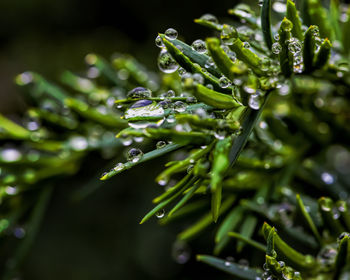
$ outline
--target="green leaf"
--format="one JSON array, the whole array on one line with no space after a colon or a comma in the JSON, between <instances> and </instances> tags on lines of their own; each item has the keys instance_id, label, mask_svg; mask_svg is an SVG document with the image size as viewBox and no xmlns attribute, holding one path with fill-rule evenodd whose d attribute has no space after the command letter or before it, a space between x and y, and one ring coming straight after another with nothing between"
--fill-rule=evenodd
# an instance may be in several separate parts
<instances>
[{"instance_id":1,"label":"green leaf","mask_svg":"<svg viewBox=\"0 0 350 280\"><path fill-rule=\"evenodd\" d=\"M289 20L286 18L284 18L281 23L279 31L278 30L279 36L279 44L281 45L282 49L279 54L280 64L281 69L284 76L287 77L291 76L293 73L293 54L289 51L288 47L288 43L292 36L291 35L291 31L293 27L293 23Z\"/></svg>"},{"instance_id":2,"label":"green leaf","mask_svg":"<svg viewBox=\"0 0 350 280\"><path fill-rule=\"evenodd\" d=\"M238 102L233 99L232 96L227 95L208 88L207 87L200 84L195 84L194 85L192 81L187 81L187 86L185 80L185 84L188 89L190 89L194 96L200 101L206 104L215 108L222 109L231 109L236 108L241 106Z\"/></svg>"},{"instance_id":3,"label":"green leaf","mask_svg":"<svg viewBox=\"0 0 350 280\"><path fill-rule=\"evenodd\" d=\"M343 49L345 54L349 54L350 52L350 7L349 7L346 13L347 18L346 22L343 23L342 30L342 37Z\"/></svg>"},{"instance_id":4,"label":"green leaf","mask_svg":"<svg viewBox=\"0 0 350 280\"><path fill-rule=\"evenodd\" d=\"M103 176L99 179L102 180L106 180L120 173L137 165L144 162L148 161L161 156L168 153L176 150L182 147L183 147L183 145L177 144L169 144L163 148L155 150L154 150L143 155L142 157L139 161L135 162L130 161L125 163L123 169L117 170L112 169L112 170L102 175Z\"/></svg>"},{"instance_id":5,"label":"green leaf","mask_svg":"<svg viewBox=\"0 0 350 280\"><path fill-rule=\"evenodd\" d=\"M286 243L275 233L274 238L274 247L278 255L284 256L286 260L288 260L295 268L300 270L301 271L311 271L318 268L315 259L310 255L304 255L298 252L292 248ZM265 238L267 240L272 228L265 221L262 231Z\"/></svg>"},{"instance_id":6,"label":"green leaf","mask_svg":"<svg viewBox=\"0 0 350 280\"><path fill-rule=\"evenodd\" d=\"M201 218L194 224L185 230L178 234L177 238L184 241L192 238L199 234L199 233L212 224L212 216L210 212L206 214ZM220 210L220 214L222 214L228 210L232 205L235 199L236 198L232 196L228 196L224 202L223 202Z\"/></svg>"},{"instance_id":7,"label":"green leaf","mask_svg":"<svg viewBox=\"0 0 350 280\"><path fill-rule=\"evenodd\" d=\"M271 50L273 41L271 30L271 0L263 0L263 2L261 12L261 25L265 42L268 48Z\"/></svg>"},{"instance_id":8,"label":"green leaf","mask_svg":"<svg viewBox=\"0 0 350 280\"><path fill-rule=\"evenodd\" d=\"M341 17L339 0L330 0L329 17L330 22L332 27L333 27L335 37L334 39L340 42L342 42L342 33L339 21L340 17Z\"/></svg>"},{"instance_id":9,"label":"green leaf","mask_svg":"<svg viewBox=\"0 0 350 280\"><path fill-rule=\"evenodd\" d=\"M243 208L239 206L237 206L230 211L220 225L216 233L215 237L215 241L216 243L220 242L220 240L226 236L227 236L228 232L229 232L235 229L238 224L241 220L243 216Z\"/></svg>"},{"instance_id":10,"label":"green leaf","mask_svg":"<svg viewBox=\"0 0 350 280\"><path fill-rule=\"evenodd\" d=\"M330 58L332 45L328 39L326 38L321 44L321 45L318 52L317 52L314 63L314 68L316 69L320 69L324 67L328 62Z\"/></svg>"},{"instance_id":11,"label":"green leaf","mask_svg":"<svg viewBox=\"0 0 350 280\"><path fill-rule=\"evenodd\" d=\"M234 63L221 47L219 38L207 38L206 41L207 47L209 52L215 63L222 73L232 81L237 75L243 74L247 70L243 68L245 67L240 67L238 63L236 62Z\"/></svg>"},{"instance_id":12,"label":"green leaf","mask_svg":"<svg viewBox=\"0 0 350 280\"><path fill-rule=\"evenodd\" d=\"M326 197L322 197L318 200L319 206L319 210L321 214L322 218L324 222L324 226L326 227L332 232L337 235L339 235L343 232L346 231L340 222L339 219L334 218L333 210L334 206L333 200L330 198Z\"/></svg>"},{"instance_id":13,"label":"green leaf","mask_svg":"<svg viewBox=\"0 0 350 280\"><path fill-rule=\"evenodd\" d=\"M228 235L230 237L232 237L240 241L241 242L245 243L263 252L266 252L267 248L266 246L247 237L239 233L233 232L229 232Z\"/></svg>"},{"instance_id":14,"label":"green leaf","mask_svg":"<svg viewBox=\"0 0 350 280\"><path fill-rule=\"evenodd\" d=\"M333 38L332 26L330 23L329 16L326 9L323 7L320 0L305 0L305 10L307 14L307 18L311 21L306 24L311 25L317 25L319 28L321 37Z\"/></svg>"},{"instance_id":15,"label":"green leaf","mask_svg":"<svg viewBox=\"0 0 350 280\"><path fill-rule=\"evenodd\" d=\"M10 120L1 114L0 115L0 128L6 131L7 134L11 137L15 139L27 139L27 140L31 138L31 132L23 127Z\"/></svg>"},{"instance_id":16,"label":"green leaf","mask_svg":"<svg viewBox=\"0 0 350 280\"><path fill-rule=\"evenodd\" d=\"M335 268L335 274L334 279L340 279L338 278L343 268L349 263L350 259L350 244L349 240L350 238L349 233L344 232L340 235L339 239L340 239L338 247L338 252L336 257Z\"/></svg>"},{"instance_id":17,"label":"green leaf","mask_svg":"<svg viewBox=\"0 0 350 280\"><path fill-rule=\"evenodd\" d=\"M229 151L232 144L232 140L230 136L224 139L217 141L216 145L213 151L213 159L211 173L211 177L210 186L212 194L212 213L214 222L216 222L219 216L220 210L222 191L222 182L225 174L230 166L230 162L228 156Z\"/></svg>"},{"instance_id":18,"label":"green leaf","mask_svg":"<svg viewBox=\"0 0 350 280\"><path fill-rule=\"evenodd\" d=\"M292 22L293 23L293 27L292 32L293 36L301 41L303 41L304 37L303 34L301 21L298 14L295 3L291 0L287 0L287 7L286 18Z\"/></svg>"},{"instance_id":19,"label":"green leaf","mask_svg":"<svg viewBox=\"0 0 350 280\"><path fill-rule=\"evenodd\" d=\"M313 69L313 63L315 55L316 47L316 35L318 28L317 26L313 25L311 25L307 30L305 33L303 48L303 55L304 71L305 73L309 73L314 70Z\"/></svg>"},{"instance_id":20,"label":"green leaf","mask_svg":"<svg viewBox=\"0 0 350 280\"><path fill-rule=\"evenodd\" d=\"M206 255L197 255L197 260L201 262L203 262L232 275L238 280L255 280L261 278L261 274L252 269L248 268L243 268L241 267L237 264L230 262L214 257Z\"/></svg>"},{"instance_id":21,"label":"green leaf","mask_svg":"<svg viewBox=\"0 0 350 280\"><path fill-rule=\"evenodd\" d=\"M312 232L320 244L324 244L323 243L322 239L318 231L316 226L313 221L310 215L306 209L302 200L299 194L296 195L297 203L298 207L307 223Z\"/></svg>"},{"instance_id":22,"label":"green leaf","mask_svg":"<svg viewBox=\"0 0 350 280\"><path fill-rule=\"evenodd\" d=\"M205 63L203 66L197 62L192 62L190 58L186 56L184 52L178 49L175 44L179 41L173 40L171 41L166 39L164 34L160 34L164 44L169 52L179 65L189 72L193 73L197 73L201 74L204 78L205 82L213 85L214 89L222 91L227 93L231 93L232 87L230 86L226 88L222 88L219 81L218 77L215 76L209 72L209 68L205 68ZM192 52L196 52L193 49ZM204 69L208 70L208 72L204 70ZM178 45L181 47L183 45Z\"/></svg>"},{"instance_id":23,"label":"green leaf","mask_svg":"<svg viewBox=\"0 0 350 280\"><path fill-rule=\"evenodd\" d=\"M193 186L183 197L172 209L169 213L168 215L169 217L171 216L178 210L188 202L194 195L196 191L201 185L201 180L198 180L198 181L191 184L188 184L189 188L192 184Z\"/></svg>"},{"instance_id":24,"label":"green leaf","mask_svg":"<svg viewBox=\"0 0 350 280\"><path fill-rule=\"evenodd\" d=\"M241 226L239 231L241 235L242 236L243 236L248 240L252 235L253 234L258 222L258 220L255 216L251 215L247 215L244 221ZM241 252L244 246L245 242L241 241L240 240L237 244L237 251L238 253Z\"/></svg>"}]
</instances>

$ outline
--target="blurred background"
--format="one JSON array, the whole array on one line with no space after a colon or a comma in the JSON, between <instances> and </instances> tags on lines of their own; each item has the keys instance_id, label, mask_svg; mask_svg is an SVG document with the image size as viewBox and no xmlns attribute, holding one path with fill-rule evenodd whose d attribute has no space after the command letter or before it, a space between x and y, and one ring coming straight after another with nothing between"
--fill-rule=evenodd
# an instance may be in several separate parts
<instances>
[{"instance_id":1,"label":"blurred background","mask_svg":"<svg viewBox=\"0 0 350 280\"><path fill-rule=\"evenodd\" d=\"M72 203L69 197L71 191L97 178L105 163L97 156L92 155L83 166L87 166L74 177L61 181L57 186L40 231L26 260L21 271L20 279L85 279L196 279L203 278L227 279L227 276L207 266L196 262L193 253L187 263L179 265L172 253L176 233L186 226L183 222L160 228L154 220L141 226L137 222L152 207L151 198L160 193L159 187L154 182L154 177L160 170L162 163L150 162L123 174L110 181L84 200ZM58 1L38 0L23 1L17 0L0 0L0 112L9 116L17 115L26 107L13 81L15 75L27 70L39 72L48 79L56 81L63 70L79 71L84 68L84 58L87 53L94 52L108 58L115 52L129 53L150 68L156 70L156 61L158 49L153 43L158 32L163 32L170 27L175 28L183 39L189 43L198 38L204 38L207 30L194 24L193 19L210 12L223 19L227 10L235 5L235 1L222 0L218 2L198 0L156 1L142 1L62 0ZM208 236L202 236L187 246L186 252L210 253L212 249L208 241L214 239Z\"/></svg>"}]
</instances>

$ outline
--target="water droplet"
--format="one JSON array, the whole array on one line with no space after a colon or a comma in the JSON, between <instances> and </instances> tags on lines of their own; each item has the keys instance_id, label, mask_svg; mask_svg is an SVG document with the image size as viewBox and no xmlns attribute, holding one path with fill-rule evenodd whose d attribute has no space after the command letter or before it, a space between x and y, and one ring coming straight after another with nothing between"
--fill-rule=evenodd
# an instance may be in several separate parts
<instances>
[{"instance_id":1,"label":"water droplet","mask_svg":"<svg viewBox=\"0 0 350 280\"><path fill-rule=\"evenodd\" d=\"M196 40L191 44L193 45L191 45L193 49L199 53L205 53L207 49L206 50L206 45L204 41L199 39L197 40Z\"/></svg>"},{"instance_id":2,"label":"water droplet","mask_svg":"<svg viewBox=\"0 0 350 280\"><path fill-rule=\"evenodd\" d=\"M288 45L288 50L294 55L300 53L302 49L302 45L300 41L296 38L292 37L294 38L291 38L291 39L287 41Z\"/></svg>"},{"instance_id":3,"label":"water droplet","mask_svg":"<svg viewBox=\"0 0 350 280\"><path fill-rule=\"evenodd\" d=\"M337 253L337 250L330 245L325 245L327 246L323 247L317 256L317 259L320 264L327 266L334 264Z\"/></svg>"},{"instance_id":4,"label":"water droplet","mask_svg":"<svg viewBox=\"0 0 350 280\"><path fill-rule=\"evenodd\" d=\"M23 72L23 73L17 76L16 79L16 83L19 85L26 85L32 82L33 80L33 75L29 72Z\"/></svg>"},{"instance_id":5,"label":"water droplet","mask_svg":"<svg viewBox=\"0 0 350 280\"><path fill-rule=\"evenodd\" d=\"M187 168L187 172L189 175L192 171L194 167L195 166L191 164L191 166L190 164Z\"/></svg>"},{"instance_id":6,"label":"water droplet","mask_svg":"<svg viewBox=\"0 0 350 280\"><path fill-rule=\"evenodd\" d=\"M188 72L184 69L185 68L180 67L179 66L178 71L179 75L182 76Z\"/></svg>"},{"instance_id":7,"label":"water droplet","mask_svg":"<svg viewBox=\"0 0 350 280\"><path fill-rule=\"evenodd\" d=\"M117 172L122 171L125 167L126 166L122 163L120 163L116 164L116 166L112 169Z\"/></svg>"},{"instance_id":8,"label":"water droplet","mask_svg":"<svg viewBox=\"0 0 350 280\"><path fill-rule=\"evenodd\" d=\"M163 218L165 215L165 211L166 210L163 209L159 210L159 211L155 213L156 217L159 219Z\"/></svg>"},{"instance_id":9,"label":"water droplet","mask_svg":"<svg viewBox=\"0 0 350 280\"><path fill-rule=\"evenodd\" d=\"M225 88L229 87L231 84L230 80L228 78L224 76L223 76L219 79L219 83L220 87Z\"/></svg>"},{"instance_id":10,"label":"water droplet","mask_svg":"<svg viewBox=\"0 0 350 280\"><path fill-rule=\"evenodd\" d=\"M194 97L191 96L186 98L186 103L196 103L197 101L198 100Z\"/></svg>"},{"instance_id":11,"label":"water droplet","mask_svg":"<svg viewBox=\"0 0 350 280\"><path fill-rule=\"evenodd\" d=\"M165 35L168 40L175 40L177 38L178 34L178 33L175 29L171 28L170 28L165 31Z\"/></svg>"},{"instance_id":12,"label":"water droplet","mask_svg":"<svg viewBox=\"0 0 350 280\"><path fill-rule=\"evenodd\" d=\"M238 33L236 29L230 25L224 24L221 32L221 36L220 36L223 43L223 44L227 45L231 45L236 41L238 37Z\"/></svg>"},{"instance_id":13,"label":"water droplet","mask_svg":"<svg viewBox=\"0 0 350 280\"><path fill-rule=\"evenodd\" d=\"M281 40L280 39L280 37L278 33L277 32L274 36L274 39L277 41Z\"/></svg>"},{"instance_id":14,"label":"water droplet","mask_svg":"<svg viewBox=\"0 0 350 280\"><path fill-rule=\"evenodd\" d=\"M342 213L347 211L347 205L345 201L338 201L337 203L337 207L340 212L342 212Z\"/></svg>"},{"instance_id":15,"label":"water droplet","mask_svg":"<svg viewBox=\"0 0 350 280\"><path fill-rule=\"evenodd\" d=\"M156 145L157 150L158 149L161 149L165 147L167 145L165 141L158 141Z\"/></svg>"},{"instance_id":16,"label":"water droplet","mask_svg":"<svg viewBox=\"0 0 350 280\"><path fill-rule=\"evenodd\" d=\"M240 259L238 262L239 266L244 269L247 270L249 268L249 264L248 260L244 259Z\"/></svg>"},{"instance_id":17,"label":"water droplet","mask_svg":"<svg viewBox=\"0 0 350 280\"><path fill-rule=\"evenodd\" d=\"M159 103L153 102L149 100L140 100L136 102L125 112L124 118L127 119L139 117L160 117L164 115L164 110L162 106Z\"/></svg>"},{"instance_id":18,"label":"water droplet","mask_svg":"<svg viewBox=\"0 0 350 280\"><path fill-rule=\"evenodd\" d=\"M254 110L258 110L260 107L261 106L260 99L259 95L255 94L254 95L250 95L248 102L249 107Z\"/></svg>"},{"instance_id":19,"label":"water droplet","mask_svg":"<svg viewBox=\"0 0 350 280\"><path fill-rule=\"evenodd\" d=\"M285 267L285 262L281 261L278 262L280 267L281 268Z\"/></svg>"},{"instance_id":20,"label":"water droplet","mask_svg":"<svg viewBox=\"0 0 350 280\"><path fill-rule=\"evenodd\" d=\"M243 47L247 49L251 47L250 46L249 42L243 42Z\"/></svg>"},{"instance_id":21,"label":"water droplet","mask_svg":"<svg viewBox=\"0 0 350 280\"><path fill-rule=\"evenodd\" d=\"M340 234L337 240L339 243L345 236L350 237L350 233L346 232L344 232Z\"/></svg>"},{"instance_id":22,"label":"water droplet","mask_svg":"<svg viewBox=\"0 0 350 280\"><path fill-rule=\"evenodd\" d=\"M133 141L132 137L125 137L127 138L122 138L121 141L124 147L125 146L129 146L131 145Z\"/></svg>"},{"instance_id":23,"label":"water droplet","mask_svg":"<svg viewBox=\"0 0 350 280\"><path fill-rule=\"evenodd\" d=\"M21 227L17 227L13 230L13 234L16 238L20 239L24 238L26 233L24 229Z\"/></svg>"},{"instance_id":24,"label":"water droplet","mask_svg":"<svg viewBox=\"0 0 350 280\"><path fill-rule=\"evenodd\" d=\"M158 59L158 66L161 71L165 73L172 73L176 71L179 67L179 66L169 53L165 50L163 49L160 53Z\"/></svg>"},{"instance_id":25,"label":"water droplet","mask_svg":"<svg viewBox=\"0 0 350 280\"><path fill-rule=\"evenodd\" d=\"M204 82L204 78L201 74L197 73L196 73L192 75L193 80L198 83L201 84L205 83Z\"/></svg>"},{"instance_id":26,"label":"water droplet","mask_svg":"<svg viewBox=\"0 0 350 280\"><path fill-rule=\"evenodd\" d=\"M142 157L143 156L143 152L139 149L137 148L133 148L129 150L127 154L127 160L132 162L135 163L139 161Z\"/></svg>"},{"instance_id":27,"label":"water droplet","mask_svg":"<svg viewBox=\"0 0 350 280\"><path fill-rule=\"evenodd\" d=\"M231 262L226 260L224 263L225 266L227 267L231 266L232 263Z\"/></svg>"},{"instance_id":28,"label":"water droplet","mask_svg":"<svg viewBox=\"0 0 350 280\"><path fill-rule=\"evenodd\" d=\"M14 162L20 160L20 159L22 156L21 152L19 150L12 148L8 148L3 150L2 150L0 155L1 155L2 160L6 162Z\"/></svg>"},{"instance_id":29,"label":"water droplet","mask_svg":"<svg viewBox=\"0 0 350 280\"><path fill-rule=\"evenodd\" d=\"M70 147L75 151L82 151L86 149L87 149L88 145L87 139L81 136L75 136L70 138L69 143Z\"/></svg>"},{"instance_id":30,"label":"water droplet","mask_svg":"<svg viewBox=\"0 0 350 280\"><path fill-rule=\"evenodd\" d=\"M282 46L277 42L276 42L272 44L272 52L275 54L279 54L281 52L282 48Z\"/></svg>"},{"instance_id":31,"label":"water droplet","mask_svg":"<svg viewBox=\"0 0 350 280\"><path fill-rule=\"evenodd\" d=\"M272 6L273 10L277 12L278 13L285 13L286 11L286 4L281 2L276 2L278 1L274 2Z\"/></svg>"},{"instance_id":32,"label":"water droplet","mask_svg":"<svg viewBox=\"0 0 350 280\"><path fill-rule=\"evenodd\" d=\"M167 184L168 180L164 179L162 179L157 182L160 186L165 186Z\"/></svg>"},{"instance_id":33,"label":"water droplet","mask_svg":"<svg viewBox=\"0 0 350 280\"><path fill-rule=\"evenodd\" d=\"M155 42L156 46L160 48L164 48L165 46L160 36L158 35L155 40Z\"/></svg>"},{"instance_id":34,"label":"water droplet","mask_svg":"<svg viewBox=\"0 0 350 280\"><path fill-rule=\"evenodd\" d=\"M127 97L128 98L138 99L143 98L150 98L152 96L152 92L148 89L143 87L137 87L132 90L128 92Z\"/></svg>"},{"instance_id":35,"label":"water droplet","mask_svg":"<svg viewBox=\"0 0 350 280\"><path fill-rule=\"evenodd\" d=\"M190 249L186 243L182 241L177 241L173 244L172 251L172 256L178 264L185 264L190 259L191 253Z\"/></svg>"},{"instance_id":36,"label":"water droplet","mask_svg":"<svg viewBox=\"0 0 350 280\"><path fill-rule=\"evenodd\" d=\"M327 172L324 172L321 174L321 178L324 183L329 184L333 184L334 182L334 178L331 174Z\"/></svg>"},{"instance_id":37,"label":"water droplet","mask_svg":"<svg viewBox=\"0 0 350 280\"><path fill-rule=\"evenodd\" d=\"M218 19L213 15L208 13L209 14L205 14L200 17L200 19L214 23L218 23Z\"/></svg>"},{"instance_id":38,"label":"water droplet","mask_svg":"<svg viewBox=\"0 0 350 280\"><path fill-rule=\"evenodd\" d=\"M212 84L208 84L205 86L209 89L213 90L213 88L214 88Z\"/></svg>"},{"instance_id":39,"label":"water droplet","mask_svg":"<svg viewBox=\"0 0 350 280\"><path fill-rule=\"evenodd\" d=\"M186 109L186 104L184 102L180 101L176 101L173 106L173 107L175 111L180 113L185 111Z\"/></svg>"},{"instance_id":40,"label":"water droplet","mask_svg":"<svg viewBox=\"0 0 350 280\"><path fill-rule=\"evenodd\" d=\"M258 0L258 6L262 6L263 4L263 0Z\"/></svg>"},{"instance_id":41,"label":"water droplet","mask_svg":"<svg viewBox=\"0 0 350 280\"><path fill-rule=\"evenodd\" d=\"M18 191L17 187L7 186L5 189L6 194L10 195L14 195L18 193Z\"/></svg>"}]
</instances>

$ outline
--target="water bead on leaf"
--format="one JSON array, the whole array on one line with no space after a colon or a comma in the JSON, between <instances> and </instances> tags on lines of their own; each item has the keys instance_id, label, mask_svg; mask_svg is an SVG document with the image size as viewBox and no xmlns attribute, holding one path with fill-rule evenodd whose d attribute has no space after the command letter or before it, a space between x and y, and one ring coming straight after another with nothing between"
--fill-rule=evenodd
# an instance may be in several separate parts
<instances>
[{"instance_id":1,"label":"water bead on leaf","mask_svg":"<svg viewBox=\"0 0 350 280\"><path fill-rule=\"evenodd\" d=\"M156 217L159 219L163 218L165 215L165 210L163 209L161 210L159 210L159 211L155 213Z\"/></svg>"},{"instance_id":2,"label":"water bead on leaf","mask_svg":"<svg viewBox=\"0 0 350 280\"><path fill-rule=\"evenodd\" d=\"M243 45L243 47L248 49L249 47L250 49L250 45L249 42L244 42Z\"/></svg>"},{"instance_id":3,"label":"water bead on leaf","mask_svg":"<svg viewBox=\"0 0 350 280\"><path fill-rule=\"evenodd\" d=\"M172 251L172 256L178 264L185 264L190 259L191 253L190 249L186 243L178 240L173 244Z\"/></svg>"},{"instance_id":4,"label":"water bead on leaf","mask_svg":"<svg viewBox=\"0 0 350 280\"><path fill-rule=\"evenodd\" d=\"M330 184L334 183L334 178L331 174L327 172L323 172L321 175L321 177L322 181L326 184Z\"/></svg>"},{"instance_id":5,"label":"water bead on leaf","mask_svg":"<svg viewBox=\"0 0 350 280\"><path fill-rule=\"evenodd\" d=\"M226 45L231 45L236 41L238 37L238 33L236 29L230 25L224 24L221 33L221 38L222 42Z\"/></svg>"},{"instance_id":6,"label":"water bead on leaf","mask_svg":"<svg viewBox=\"0 0 350 280\"><path fill-rule=\"evenodd\" d=\"M164 73L172 73L176 71L179 67L179 66L175 60L173 58L170 53L163 49L160 53L158 59L158 66L160 70Z\"/></svg>"},{"instance_id":7,"label":"water bead on leaf","mask_svg":"<svg viewBox=\"0 0 350 280\"><path fill-rule=\"evenodd\" d=\"M260 6L260 8L263 4L263 0L258 0L258 6Z\"/></svg>"},{"instance_id":8,"label":"water bead on leaf","mask_svg":"<svg viewBox=\"0 0 350 280\"><path fill-rule=\"evenodd\" d=\"M171 28L170 28L165 31L165 35L168 40L175 40L177 38L178 34L178 33L175 29Z\"/></svg>"},{"instance_id":9,"label":"water bead on leaf","mask_svg":"<svg viewBox=\"0 0 350 280\"><path fill-rule=\"evenodd\" d=\"M132 105L131 104L130 109L143 107L152 104L152 101L151 100L143 99L141 100L140 100L136 102Z\"/></svg>"},{"instance_id":10,"label":"water bead on leaf","mask_svg":"<svg viewBox=\"0 0 350 280\"><path fill-rule=\"evenodd\" d=\"M166 92L161 94L160 97L163 99L167 98L171 98L175 97L175 92L173 90L169 90Z\"/></svg>"},{"instance_id":11,"label":"water bead on leaf","mask_svg":"<svg viewBox=\"0 0 350 280\"><path fill-rule=\"evenodd\" d=\"M128 92L127 97L128 98L138 99L143 98L150 98L152 96L152 92L148 89L143 87L137 87L132 90Z\"/></svg>"},{"instance_id":12,"label":"water bead on leaf","mask_svg":"<svg viewBox=\"0 0 350 280\"><path fill-rule=\"evenodd\" d=\"M179 69L178 67L178 72L180 76L182 76L188 72L183 68L181 66Z\"/></svg>"},{"instance_id":13,"label":"water bead on leaf","mask_svg":"<svg viewBox=\"0 0 350 280\"><path fill-rule=\"evenodd\" d=\"M159 149L163 148L167 145L165 141L158 141L156 144L156 148Z\"/></svg>"},{"instance_id":14,"label":"water bead on leaf","mask_svg":"<svg viewBox=\"0 0 350 280\"><path fill-rule=\"evenodd\" d=\"M205 14L201 16L200 19L203 20L208 21L214 23L218 23L218 20L214 15L210 14Z\"/></svg>"},{"instance_id":15,"label":"water bead on leaf","mask_svg":"<svg viewBox=\"0 0 350 280\"><path fill-rule=\"evenodd\" d=\"M277 32L274 36L275 41L279 41L280 39L280 37L278 33Z\"/></svg>"},{"instance_id":16,"label":"water bead on leaf","mask_svg":"<svg viewBox=\"0 0 350 280\"><path fill-rule=\"evenodd\" d=\"M191 44L193 45L191 45L193 49L199 53L205 53L207 49L206 50L206 45L204 41L199 39L197 40L196 40Z\"/></svg>"},{"instance_id":17,"label":"water bead on leaf","mask_svg":"<svg viewBox=\"0 0 350 280\"><path fill-rule=\"evenodd\" d=\"M231 83L229 79L227 77L223 76L219 79L219 81L220 87L225 88L229 87Z\"/></svg>"},{"instance_id":18,"label":"water bead on leaf","mask_svg":"<svg viewBox=\"0 0 350 280\"><path fill-rule=\"evenodd\" d=\"M127 154L127 160L133 162L133 163L137 162L142 158L143 154L143 152L139 149L137 148L133 148L129 150Z\"/></svg>"},{"instance_id":19,"label":"water bead on leaf","mask_svg":"<svg viewBox=\"0 0 350 280\"><path fill-rule=\"evenodd\" d=\"M260 107L261 106L260 101L259 95L255 94L251 95L250 96L248 102L249 107L254 110L258 110Z\"/></svg>"},{"instance_id":20,"label":"water bead on leaf","mask_svg":"<svg viewBox=\"0 0 350 280\"><path fill-rule=\"evenodd\" d=\"M112 169L117 172L122 171L125 167L126 166L122 163L120 163L116 164L116 166Z\"/></svg>"},{"instance_id":21,"label":"water bead on leaf","mask_svg":"<svg viewBox=\"0 0 350 280\"><path fill-rule=\"evenodd\" d=\"M1 157L3 161L8 162L14 162L21 159L19 158L23 157L22 156L21 152L19 150L11 148L8 148L1 151L0 156Z\"/></svg>"},{"instance_id":22,"label":"water bead on leaf","mask_svg":"<svg viewBox=\"0 0 350 280\"><path fill-rule=\"evenodd\" d=\"M279 54L281 52L282 48L282 47L278 42L274 42L276 43L273 43L272 48L272 52L275 54Z\"/></svg>"},{"instance_id":23,"label":"water bead on leaf","mask_svg":"<svg viewBox=\"0 0 350 280\"><path fill-rule=\"evenodd\" d=\"M281 2L276 1L276 2L273 3L272 7L275 12L280 13L285 13L287 9L286 6L286 4Z\"/></svg>"},{"instance_id":24,"label":"water bead on leaf","mask_svg":"<svg viewBox=\"0 0 350 280\"><path fill-rule=\"evenodd\" d=\"M200 74L198 73L194 73L192 77L194 81L200 84L203 84L204 82L204 77Z\"/></svg>"},{"instance_id":25,"label":"water bead on leaf","mask_svg":"<svg viewBox=\"0 0 350 280\"><path fill-rule=\"evenodd\" d=\"M300 52L302 48L302 44L301 43L298 39L293 37L294 38L291 38L288 42L288 50L294 55Z\"/></svg>"},{"instance_id":26,"label":"water bead on leaf","mask_svg":"<svg viewBox=\"0 0 350 280\"><path fill-rule=\"evenodd\" d=\"M158 35L155 40L155 42L156 46L160 48L164 48L165 46L160 36Z\"/></svg>"},{"instance_id":27,"label":"water bead on leaf","mask_svg":"<svg viewBox=\"0 0 350 280\"><path fill-rule=\"evenodd\" d=\"M175 102L173 107L175 111L180 113L185 111L186 109L186 104L184 102L180 101L177 101Z\"/></svg>"},{"instance_id":28,"label":"water bead on leaf","mask_svg":"<svg viewBox=\"0 0 350 280\"><path fill-rule=\"evenodd\" d=\"M88 146L88 142L87 142L86 138L85 138L81 136L74 136L69 140L69 144L72 149L76 151L81 151L85 150Z\"/></svg>"}]
</instances>

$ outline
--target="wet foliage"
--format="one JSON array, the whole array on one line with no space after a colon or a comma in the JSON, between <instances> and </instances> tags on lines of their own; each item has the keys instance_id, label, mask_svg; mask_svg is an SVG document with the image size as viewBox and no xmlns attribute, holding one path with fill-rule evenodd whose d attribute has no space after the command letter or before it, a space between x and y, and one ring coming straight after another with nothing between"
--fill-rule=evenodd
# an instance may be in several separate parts
<instances>
[{"instance_id":1,"label":"wet foliage","mask_svg":"<svg viewBox=\"0 0 350 280\"><path fill-rule=\"evenodd\" d=\"M214 232L214 240L208 240L208 244L213 244L213 256L198 255L196 259L233 275L233 279L279 279L348 279L350 272L350 247L349 242L350 222L349 198L350 184L349 67L350 23L348 6L333 0L325 8L316 0L277 2L259 1L260 14L243 3L229 10L233 22L220 23L214 15L205 14L194 22L209 28L208 37L188 44L178 39L178 32L171 27L156 37L155 43L160 49L158 60L160 74L151 73L130 56L115 55L109 63L94 53L86 56L88 69L83 77L66 71L62 76L63 88L52 84L36 73L26 72L17 77L16 82L29 92L29 108L20 125L1 115L0 121L2 145L0 153L1 216L0 231L4 238L21 233L26 235L13 259L6 266L7 276L15 272L37 229L55 180L74 173L81 167L81 160L91 152L98 151L108 160L125 151L125 162L114 163L100 178L103 182L144 162L170 154L172 158L155 180L165 190L153 199L154 207L141 219L140 224L156 217L161 225L180 220L189 225L178 234L174 249L178 261L183 264L189 259L188 243L205 231ZM238 261L218 258L234 248L235 255L245 257ZM24 219L23 211L32 211L25 228L18 228L18 221ZM91 191L83 188L78 195Z\"/></svg>"}]
</instances>

